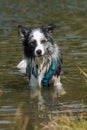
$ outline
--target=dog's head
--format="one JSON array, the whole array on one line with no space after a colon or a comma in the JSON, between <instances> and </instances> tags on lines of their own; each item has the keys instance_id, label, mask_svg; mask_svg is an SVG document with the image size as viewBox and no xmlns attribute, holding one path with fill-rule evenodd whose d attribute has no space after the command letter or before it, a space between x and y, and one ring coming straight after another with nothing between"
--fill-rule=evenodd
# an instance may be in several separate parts
<instances>
[{"instance_id":1,"label":"dog's head","mask_svg":"<svg viewBox=\"0 0 87 130\"><path fill-rule=\"evenodd\" d=\"M24 47L24 53L27 58L32 57L37 57L45 55L47 52L48 49L49 51L49 46L52 46L54 44L52 38L52 33L54 29L55 26L52 24L49 25L45 27L37 28L33 29L21 26L20 24L18 27L18 31L21 39L22 39Z\"/></svg>"}]
</instances>

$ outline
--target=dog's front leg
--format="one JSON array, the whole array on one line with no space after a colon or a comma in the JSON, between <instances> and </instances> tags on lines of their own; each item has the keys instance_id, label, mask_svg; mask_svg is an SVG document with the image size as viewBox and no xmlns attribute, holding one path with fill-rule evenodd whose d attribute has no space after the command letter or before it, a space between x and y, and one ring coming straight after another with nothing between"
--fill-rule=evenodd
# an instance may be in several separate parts
<instances>
[{"instance_id":1,"label":"dog's front leg","mask_svg":"<svg viewBox=\"0 0 87 130\"><path fill-rule=\"evenodd\" d=\"M37 79L33 76L35 75L31 74L31 78L30 79L29 84L31 87L35 86L39 86L38 85Z\"/></svg>"},{"instance_id":2,"label":"dog's front leg","mask_svg":"<svg viewBox=\"0 0 87 130\"><path fill-rule=\"evenodd\" d=\"M42 80L42 77L44 76L40 75L38 77L38 83L40 90L42 86L42 82L41 84Z\"/></svg>"}]
</instances>

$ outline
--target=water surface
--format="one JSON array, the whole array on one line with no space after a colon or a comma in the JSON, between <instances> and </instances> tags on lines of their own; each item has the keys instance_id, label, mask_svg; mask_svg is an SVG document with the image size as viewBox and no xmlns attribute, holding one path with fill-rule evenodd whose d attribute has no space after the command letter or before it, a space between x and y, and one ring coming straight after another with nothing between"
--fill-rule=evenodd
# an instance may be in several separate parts
<instances>
[{"instance_id":1,"label":"water surface","mask_svg":"<svg viewBox=\"0 0 87 130\"><path fill-rule=\"evenodd\" d=\"M12 130L12 126L16 123L14 119L19 107L20 111L19 112L21 117L25 118L27 116L29 119L28 130L33 128L35 125L39 125L40 123L49 121L49 115L51 114L55 116L58 114L65 113L74 112L74 118L79 118L77 114L86 111L87 113L87 87L84 81L84 79L77 66L78 65L87 73L87 0L64 0L60 1L54 0L56 1L50 0L43 1L37 0L38 1L32 0L33 1L24 0L14 1L10 0L6 1L4 0L0 0L0 130ZM28 81L25 75L20 74L16 66L22 58L22 47L20 39L19 41L17 26L21 24L26 25L30 27L44 26L50 24L48 23L52 23L56 24L56 28L54 32L54 36L55 42L57 42L62 52L63 58L63 68L64 74L62 77L62 81L64 88L67 92L66 95L59 97L61 98L55 99L53 97L54 93L50 89L42 91L43 98L45 102L45 105L42 105L42 108L39 107L40 103L37 96L38 94L36 90L31 90L28 85ZM83 104L84 101L84 106Z\"/></svg>"}]
</instances>

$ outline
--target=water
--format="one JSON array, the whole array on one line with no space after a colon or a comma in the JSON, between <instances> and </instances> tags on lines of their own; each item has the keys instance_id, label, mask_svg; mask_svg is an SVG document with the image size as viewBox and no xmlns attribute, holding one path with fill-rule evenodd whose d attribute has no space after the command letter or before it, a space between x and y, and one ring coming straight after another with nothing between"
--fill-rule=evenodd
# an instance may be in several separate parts
<instances>
[{"instance_id":1,"label":"water","mask_svg":"<svg viewBox=\"0 0 87 130\"><path fill-rule=\"evenodd\" d=\"M55 116L58 114L65 113L74 112L74 117L69 118L78 118L78 113L86 111L87 113L87 87L85 84L84 79L77 66L78 65L85 71L87 71L87 0L68 0L64 1L64 0L58 2L57 0L38 1L32 0L33 1L24 0L14 1L10 0L6 1L4 0L0 0L0 130L11 130L15 123L15 117L17 113L19 108L20 117L26 118L26 115L29 119L28 129L32 130L35 125L38 125L43 122L47 122L49 119L49 115L51 114ZM34 90L30 90L28 85L28 81L25 75L21 75L16 67L22 58L22 48L20 40L19 41L17 26L21 24L26 25L30 27L35 27L44 25L48 25L50 23L56 23L56 28L54 32L54 38L60 47L63 57L63 62L64 60L63 67L64 74L62 77L62 82L67 94L57 99L53 98L54 93L50 90L43 90L42 93L45 104L39 102L37 95L38 95L38 91ZM85 103L83 106L83 102Z\"/></svg>"}]
</instances>

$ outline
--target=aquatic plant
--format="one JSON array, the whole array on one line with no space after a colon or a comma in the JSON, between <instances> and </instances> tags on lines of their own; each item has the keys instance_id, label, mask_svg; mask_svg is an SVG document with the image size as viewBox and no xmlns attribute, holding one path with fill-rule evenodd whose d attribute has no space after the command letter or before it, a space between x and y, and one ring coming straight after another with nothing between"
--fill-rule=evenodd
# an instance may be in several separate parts
<instances>
[{"instance_id":1,"label":"aquatic plant","mask_svg":"<svg viewBox=\"0 0 87 130\"><path fill-rule=\"evenodd\" d=\"M77 66L80 71L81 74L83 75L86 86L87 84L87 74L81 67Z\"/></svg>"},{"instance_id":2,"label":"aquatic plant","mask_svg":"<svg viewBox=\"0 0 87 130\"><path fill-rule=\"evenodd\" d=\"M41 130L87 130L87 122L83 117L83 115L82 115L80 120L75 119L71 120L70 121L69 117L65 114L62 115L61 114L57 120L53 119L46 125L47 124L43 124L43 128L42 126Z\"/></svg>"},{"instance_id":3,"label":"aquatic plant","mask_svg":"<svg viewBox=\"0 0 87 130\"><path fill-rule=\"evenodd\" d=\"M87 113L81 113L83 114L79 115L80 116L80 120L76 119L70 119L68 115L67 117L67 114L60 114L59 116L55 117L54 117L50 115L49 116L49 120L50 120L47 124L44 122L42 122L39 126L35 126L33 130L87 130L87 120L84 119L87 117ZM29 118L27 117L23 118L21 114L21 109L18 108L16 112L14 120L15 124L16 125L12 125L12 130L28 130L27 128L29 124ZM74 116L72 115L74 114L70 113L71 116Z\"/></svg>"}]
</instances>

